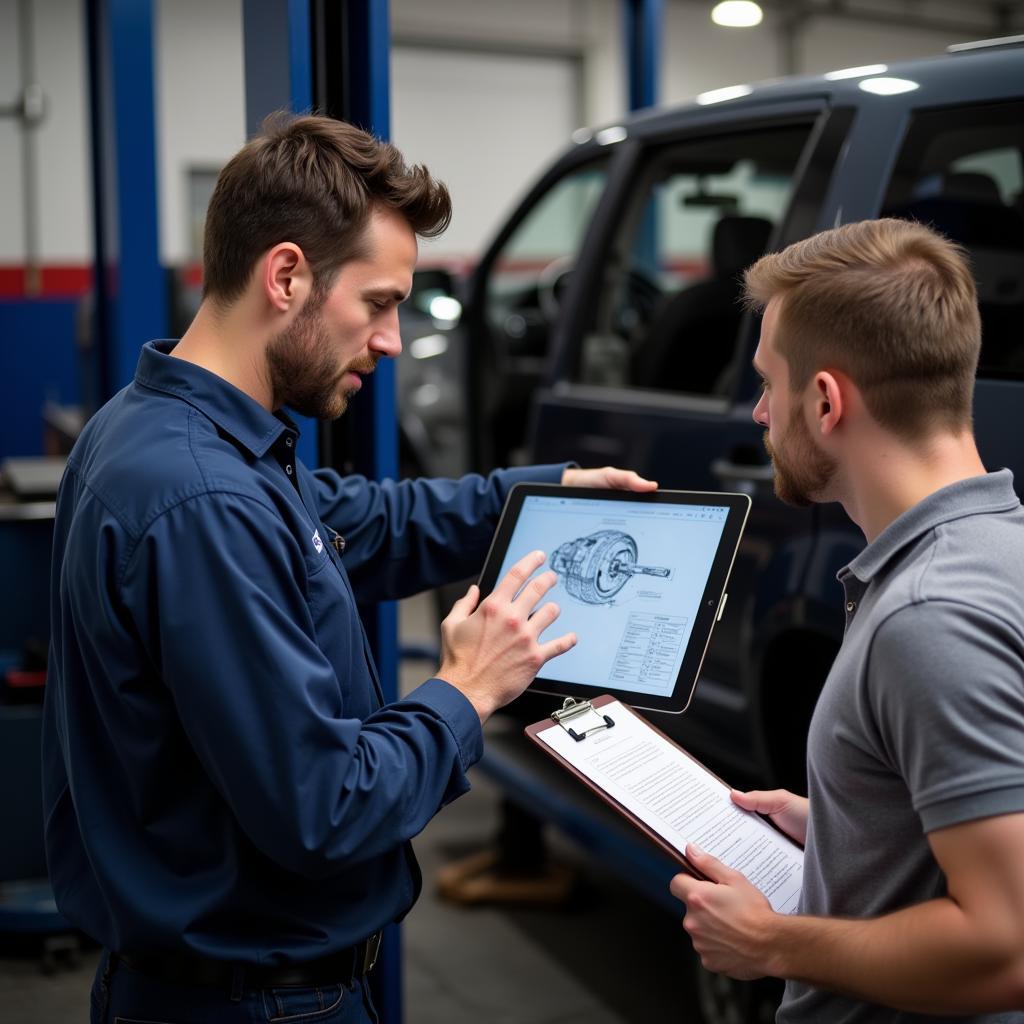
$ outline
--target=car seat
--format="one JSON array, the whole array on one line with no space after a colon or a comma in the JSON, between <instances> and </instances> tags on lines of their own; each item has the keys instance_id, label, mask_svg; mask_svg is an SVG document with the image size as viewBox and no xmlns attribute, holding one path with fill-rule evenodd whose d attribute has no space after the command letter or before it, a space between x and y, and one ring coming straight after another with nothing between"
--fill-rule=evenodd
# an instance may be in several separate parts
<instances>
[{"instance_id":1,"label":"car seat","mask_svg":"<svg viewBox=\"0 0 1024 1024\"><path fill-rule=\"evenodd\" d=\"M772 221L762 217L727 215L720 218L714 226L710 277L683 289L668 298L657 312L633 360L633 381L635 385L683 392L709 394L732 357L743 312L741 304L742 272L763 254L773 229Z\"/></svg>"}]
</instances>

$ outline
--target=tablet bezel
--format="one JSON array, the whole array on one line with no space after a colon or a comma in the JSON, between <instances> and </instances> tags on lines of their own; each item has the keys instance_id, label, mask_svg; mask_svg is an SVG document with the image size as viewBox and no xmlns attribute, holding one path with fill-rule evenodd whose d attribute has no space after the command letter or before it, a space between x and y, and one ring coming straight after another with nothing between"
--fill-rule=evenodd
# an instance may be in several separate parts
<instances>
[{"instance_id":1,"label":"tablet bezel","mask_svg":"<svg viewBox=\"0 0 1024 1024\"><path fill-rule=\"evenodd\" d=\"M607 681L579 684L545 677L543 668L529 687L531 691L561 697L588 698L597 693L608 693L632 707L675 714L683 713L689 706L720 610L734 561L751 506L750 496L738 493L662 490L646 493L596 488L567 487L556 484L517 483L510 491L479 579L482 600L493 590L526 498L532 496L559 497L639 504L710 505L728 508L726 520L681 665L671 695L658 695L612 688ZM557 632L557 620L553 628Z\"/></svg>"}]
</instances>

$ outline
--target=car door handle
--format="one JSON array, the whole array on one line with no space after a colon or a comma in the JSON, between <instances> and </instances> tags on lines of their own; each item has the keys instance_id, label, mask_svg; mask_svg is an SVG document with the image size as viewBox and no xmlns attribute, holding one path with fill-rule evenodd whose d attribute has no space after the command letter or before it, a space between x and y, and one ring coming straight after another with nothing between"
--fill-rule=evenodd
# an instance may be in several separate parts
<instances>
[{"instance_id":1,"label":"car door handle","mask_svg":"<svg viewBox=\"0 0 1024 1024\"><path fill-rule=\"evenodd\" d=\"M745 464L735 463L726 458L713 460L710 468L713 475L721 482L735 487L743 493L751 494L760 486L773 482L775 473L772 463L760 464Z\"/></svg>"}]
</instances>

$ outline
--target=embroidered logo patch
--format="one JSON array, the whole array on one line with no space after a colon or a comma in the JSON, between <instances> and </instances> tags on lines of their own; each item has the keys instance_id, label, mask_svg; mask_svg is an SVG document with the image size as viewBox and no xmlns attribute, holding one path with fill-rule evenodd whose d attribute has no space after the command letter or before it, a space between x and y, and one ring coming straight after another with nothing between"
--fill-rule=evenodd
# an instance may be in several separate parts
<instances>
[{"instance_id":1,"label":"embroidered logo patch","mask_svg":"<svg viewBox=\"0 0 1024 1024\"><path fill-rule=\"evenodd\" d=\"M318 554L323 552L324 546L317 529L312 536L312 542Z\"/></svg>"}]
</instances>

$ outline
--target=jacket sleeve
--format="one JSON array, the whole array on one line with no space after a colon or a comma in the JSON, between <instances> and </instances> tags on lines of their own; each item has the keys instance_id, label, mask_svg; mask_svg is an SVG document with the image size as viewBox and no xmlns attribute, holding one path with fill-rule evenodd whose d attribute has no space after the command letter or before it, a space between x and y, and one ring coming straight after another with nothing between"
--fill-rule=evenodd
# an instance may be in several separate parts
<instances>
[{"instance_id":1,"label":"jacket sleeve","mask_svg":"<svg viewBox=\"0 0 1024 1024\"><path fill-rule=\"evenodd\" d=\"M368 860L416 835L443 804L468 789L465 771L482 753L480 721L467 700L445 682L431 679L404 700L384 707L361 721L346 714L336 673L318 646L307 597L308 571L304 555L276 512L253 496L201 494L165 512L149 527L128 562L120 590L190 744L243 831L264 854L287 869L311 877L323 877L352 864Z\"/></svg>"},{"instance_id":2,"label":"jacket sleeve","mask_svg":"<svg viewBox=\"0 0 1024 1024\"><path fill-rule=\"evenodd\" d=\"M496 470L486 477L471 474L456 480L426 479L374 482L360 476L342 477L332 470L318 470L313 474L321 520L345 538L344 563L360 601L396 599L473 575L481 569L508 492L517 482L559 483L565 465Z\"/></svg>"}]
</instances>

